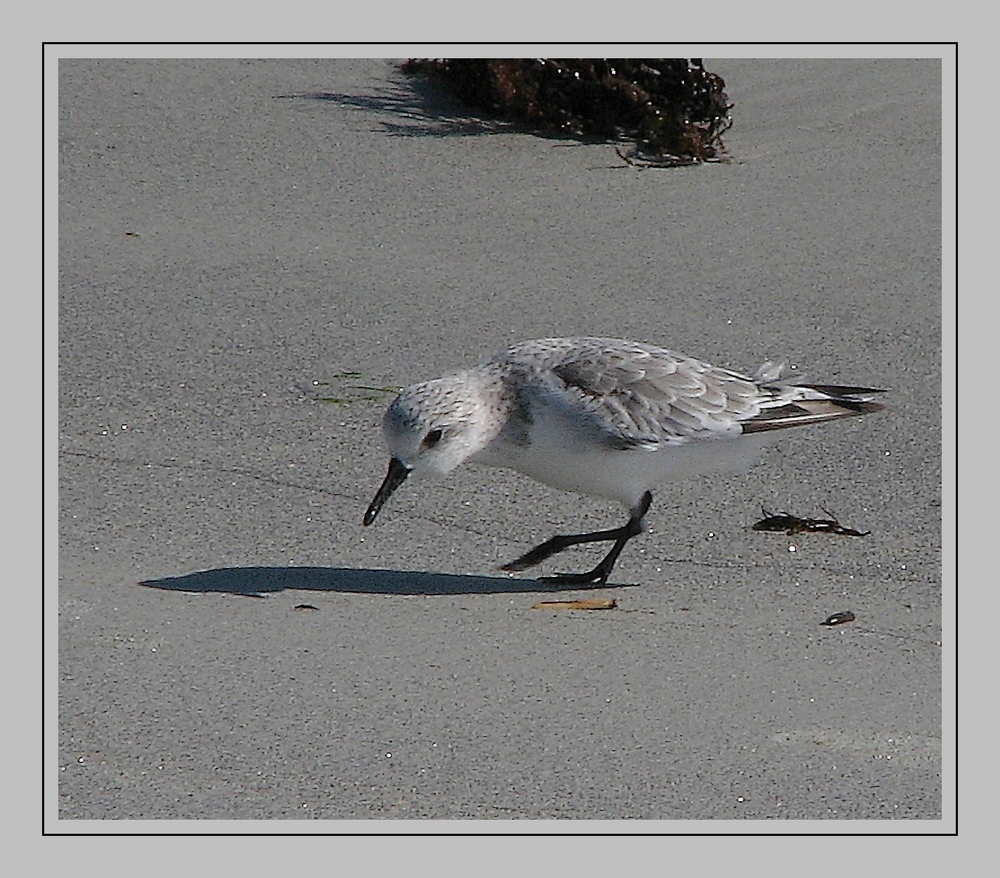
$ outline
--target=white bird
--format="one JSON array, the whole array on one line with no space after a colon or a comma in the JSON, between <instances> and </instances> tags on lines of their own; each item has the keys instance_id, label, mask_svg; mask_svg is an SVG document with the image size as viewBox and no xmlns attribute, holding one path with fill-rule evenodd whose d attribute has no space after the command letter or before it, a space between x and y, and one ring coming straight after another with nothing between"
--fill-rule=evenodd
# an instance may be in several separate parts
<instances>
[{"instance_id":1,"label":"white bird","mask_svg":"<svg viewBox=\"0 0 1000 878\"><path fill-rule=\"evenodd\" d=\"M501 568L508 571L522 571L569 547L592 542L614 542L610 551L592 571L542 578L582 586L603 586L627 541L642 532L654 485L682 476L747 466L773 431L873 412L885 407L870 396L883 391L870 388L790 383L780 380L780 368L766 363L754 378L656 347L632 341L602 338L552 338L524 342L471 369L405 388L387 409L382 427L391 457L387 474L365 514L362 523L370 526L389 497L410 474L446 475L465 461L514 469L555 488L621 502L629 511L629 520L620 528L575 535L557 535Z\"/></svg>"}]
</instances>

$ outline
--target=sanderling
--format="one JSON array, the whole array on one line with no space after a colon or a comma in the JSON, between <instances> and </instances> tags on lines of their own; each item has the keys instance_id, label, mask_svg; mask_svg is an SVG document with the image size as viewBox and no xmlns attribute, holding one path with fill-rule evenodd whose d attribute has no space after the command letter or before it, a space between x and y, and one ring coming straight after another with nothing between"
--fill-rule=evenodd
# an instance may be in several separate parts
<instances>
[{"instance_id":1,"label":"sanderling","mask_svg":"<svg viewBox=\"0 0 1000 878\"><path fill-rule=\"evenodd\" d=\"M408 387L389 405L382 426L391 457L387 474L362 520L370 526L391 494L412 473L445 475L466 461L514 469L555 488L622 502L629 511L629 520L619 528L574 535L556 535L500 569L520 572L573 545L613 541L611 550L593 570L578 574L560 574L541 578L583 586L603 586L627 541L642 532L654 485L681 476L747 466L774 430L874 412L884 407L870 396L883 391L868 388L782 382L780 368L767 362L754 378L666 350L633 341L599 338L552 338L524 342L471 369Z\"/></svg>"}]
</instances>

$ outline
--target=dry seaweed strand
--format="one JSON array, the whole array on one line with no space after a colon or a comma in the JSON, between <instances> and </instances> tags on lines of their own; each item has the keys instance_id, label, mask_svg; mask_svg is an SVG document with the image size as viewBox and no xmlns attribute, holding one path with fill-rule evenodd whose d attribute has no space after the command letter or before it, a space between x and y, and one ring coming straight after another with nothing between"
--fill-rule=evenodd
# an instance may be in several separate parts
<instances>
[{"instance_id":1,"label":"dry seaweed strand","mask_svg":"<svg viewBox=\"0 0 1000 878\"><path fill-rule=\"evenodd\" d=\"M732 124L731 109L722 78L706 70L700 59L411 59L402 65L403 72L438 78L463 102L483 112L543 134L568 134L580 137L635 140L635 150L617 153L628 164L641 167L660 167L728 160L721 136Z\"/></svg>"},{"instance_id":2,"label":"dry seaweed strand","mask_svg":"<svg viewBox=\"0 0 1000 878\"><path fill-rule=\"evenodd\" d=\"M531 609L566 610L594 610L613 609L617 607L617 602L613 599L583 599L581 600L557 601L543 601L533 605Z\"/></svg>"}]
</instances>

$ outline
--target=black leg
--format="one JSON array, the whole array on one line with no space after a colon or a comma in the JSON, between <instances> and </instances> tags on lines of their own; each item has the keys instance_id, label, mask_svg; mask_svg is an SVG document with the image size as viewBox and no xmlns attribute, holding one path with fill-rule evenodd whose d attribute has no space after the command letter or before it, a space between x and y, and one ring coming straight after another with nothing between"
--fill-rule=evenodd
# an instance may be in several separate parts
<instances>
[{"instance_id":1,"label":"black leg","mask_svg":"<svg viewBox=\"0 0 1000 878\"><path fill-rule=\"evenodd\" d=\"M620 528L576 535L556 535L513 561L503 565L501 569L514 572L529 568L556 554L576 545L613 540L614 544L606 556L593 570L579 574L557 574L540 578L551 582L595 586L601 586L605 584L623 548L629 540L643 531L642 520L651 505L652 495L647 491L633 510L627 523Z\"/></svg>"}]
</instances>

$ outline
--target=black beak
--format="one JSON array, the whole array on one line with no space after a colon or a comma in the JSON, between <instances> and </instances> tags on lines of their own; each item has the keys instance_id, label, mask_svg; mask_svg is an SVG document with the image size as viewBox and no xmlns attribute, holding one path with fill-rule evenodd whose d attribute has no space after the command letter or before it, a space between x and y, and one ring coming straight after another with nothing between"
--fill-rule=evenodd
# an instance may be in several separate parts
<instances>
[{"instance_id":1,"label":"black beak","mask_svg":"<svg viewBox=\"0 0 1000 878\"><path fill-rule=\"evenodd\" d=\"M384 504L395 490L399 487L409 474L410 468L398 458L393 457L390 461L387 474L371 503L365 513L363 519L363 523L366 527L373 522Z\"/></svg>"}]
</instances>

